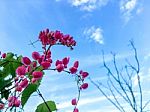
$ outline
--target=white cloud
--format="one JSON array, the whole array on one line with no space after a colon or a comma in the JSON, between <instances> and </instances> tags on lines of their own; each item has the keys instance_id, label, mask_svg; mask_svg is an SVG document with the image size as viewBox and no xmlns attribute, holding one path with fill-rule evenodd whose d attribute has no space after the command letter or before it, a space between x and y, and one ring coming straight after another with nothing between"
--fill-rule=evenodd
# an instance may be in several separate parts
<instances>
[{"instance_id":1,"label":"white cloud","mask_svg":"<svg viewBox=\"0 0 150 112\"><path fill-rule=\"evenodd\" d=\"M88 37L96 42L100 44L104 44L103 34L103 30L101 28L97 27L97 28L94 26L90 27L88 30L87 27L84 31L84 35L87 37Z\"/></svg>"},{"instance_id":2,"label":"white cloud","mask_svg":"<svg viewBox=\"0 0 150 112\"><path fill-rule=\"evenodd\" d=\"M74 6L78 7L82 10L88 11L92 11L97 8L100 7L107 5L108 1L109 0L70 0L70 3Z\"/></svg>"},{"instance_id":3,"label":"white cloud","mask_svg":"<svg viewBox=\"0 0 150 112\"><path fill-rule=\"evenodd\" d=\"M139 1L137 0L121 0L120 3L120 10L122 14L123 18L126 24L133 16L135 14L133 13L138 14L142 12L142 8L140 7L139 6Z\"/></svg>"},{"instance_id":4,"label":"white cloud","mask_svg":"<svg viewBox=\"0 0 150 112\"><path fill-rule=\"evenodd\" d=\"M78 57L77 59L78 59L80 63L80 67L82 68L86 68L94 66L99 65L103 63L103 58L101 57L104 57L100 54L96 54L94 55L90 55L82 57ZM116 60L120 60L125 59L128 57L133 56L133 54L131 53L124 53L120 54L117 54L116 56ZM105 62L111 62L113 60L113 56L110 54L106 54L104 55L105 59Z\"/></svg>"},{"instance_id":5,"label":"white cloud","mask_svg":"<svg viewBox=\"0 0 150 112\"><path fill-rule=\"evenodd\" d=\"M138 79L136 74L132 79L133 83L133 85L135 88L138 84ZM140 79L141 83L142 82L144 77L142 72L139 73Z\"/></svg>"}]
</instances>

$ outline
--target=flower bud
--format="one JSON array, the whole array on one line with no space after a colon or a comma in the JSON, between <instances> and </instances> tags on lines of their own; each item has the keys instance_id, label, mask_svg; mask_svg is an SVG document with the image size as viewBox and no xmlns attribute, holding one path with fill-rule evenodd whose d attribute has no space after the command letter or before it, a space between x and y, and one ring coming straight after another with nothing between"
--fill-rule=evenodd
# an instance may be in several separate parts
<instances>
[{"instance_id":1,"label":"flower bud","mask_svg":"<svg viewBox=\"0 0 150 112\"><path fill-rule=\"evenodd\" d=\"M43 72L39 71L34 71L32 74L34 78L38 79L42 78L43 74Z\"/></svg>"},{"instance_id":2,"label":"flower bud","mask_svg":"<svg viewBox=\"0 0 150 112\"><path fill-rule=\"evenodd\" d=\"M21 60L24 65L30 65L31 61L28 57L23 57L22 60Z\"/></svg>"},{"instance_id":3,"label":"flower bud","mask_svg":"<svg viewBox=\"0 0 150 112\"><path fill-rule=\"evenodd\" d=\"M73 105L77 105L77 102L75 97L74 100L73 98L71 102L72 104Z\"/></svg>"},{"instance_id":4,"label":"flower bud","mask_svg":"<svg viewBox=\"0 0 150 112\"><path fill-rule=\"evenodd\" d=\"M32 52L32 57L34 60L38 60L40 58L40 54L37 52Z\"/></svg>"}]
</instances>

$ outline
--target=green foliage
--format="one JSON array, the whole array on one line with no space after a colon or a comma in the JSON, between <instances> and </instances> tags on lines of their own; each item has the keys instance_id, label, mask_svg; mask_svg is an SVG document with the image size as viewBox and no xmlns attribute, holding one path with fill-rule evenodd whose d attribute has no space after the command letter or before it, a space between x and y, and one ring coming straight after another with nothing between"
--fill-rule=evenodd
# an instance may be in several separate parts
<instances>
[{"instance_id":1,"label":"green foliage","mask_svg":"<svg viewBox=\"0 0 150 112\"><path fill-rule=\"evenodd\" d=\"M21 101L22 107L24 107L24 106L30 97L32 93L33 93L38 89L39 85L40 84L29 84L28 87L26 87L22 94Z\"/></svg>"},{"instance_id":2,"label":"green foliage","mask_svg":"<svg viewBox=\"0 0 150 112\"><path fill-rule=\"evenodd\" d=\"M45 103L41 103L41 104L37 106L37 108L35 112L49 112L49 111ZM57 110L56 105L54 101L48 101L46 102L51 111L56 111Z\"/></svg>"},{"instance_id":3,"label":"green foliage","mask_svg":"<svg viewBox=\"0 0 150 112\"><path fill-rule=\"evenodd\" d=\"M0 90L1 98L3 98L7 99L10 93L10 90L9 90L12 85L13 79L15 76L16 78L16 74L15 72L17 67L21 65L22 65L21 60L21 56L18 57L13 54L14 53L9 52L9 54L8 52L5 59L0 59Z\"/></svg>"}]
</instances>

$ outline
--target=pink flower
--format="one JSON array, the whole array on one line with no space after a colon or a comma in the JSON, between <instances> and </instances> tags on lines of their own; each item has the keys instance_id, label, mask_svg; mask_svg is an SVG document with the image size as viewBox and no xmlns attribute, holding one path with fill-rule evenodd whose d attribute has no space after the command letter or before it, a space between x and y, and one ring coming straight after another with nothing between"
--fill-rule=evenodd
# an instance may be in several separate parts
<instances>
[{"instance_id":1,"label":"pink flower","mask_svg":"<svg viewBox=\"0 0 150 112\"><path fill-rule=\"evenodd\" d=\"M88 72L82 72L81 75L83 79L87 77L89 74Z\"/></svg>"},{"instance_id":2,"label":"pink flower","mask_svg":"<svg viewBox=\"0 0 150 112\"><path fill-rule=\"evenodd\" d=\"M12 101L11 103L10 101L8 104L8 107L12 107L13 105Z\"/></svg>"},{"instance_id":3,"label":"pink flower","mask_svg":"<svg viewBox=\"0 0 150 112\"><path fill-rule=\"evenodd\" d=\"M63 64L59 64L56 66L56 70L59 72L63 71L64 69L64 68Z\"/></svg>"},{"instance_id":4,"label":"pink flower","mask_svg":"<svg viewBox=\"0 0 150 112\"><path fill-rule=\"evenodd\" d=\"M34 60L38 60L40 58L40 54L37 52L32 52L32 57Z\"/></svg>"},{"instance_id":5,"label":"pink flower","mask_svg":"<svg viewBox=\"0 0 150 112\"><path fill-rule=\"evenodd\" d=\"M23 89L24 88L28 85L28 80L26 78L20 83L19 87L20 85Z\"/></svg>"},{"instance_id":6,"label":"pink flower","mask_svg":"<svg viewBox=\"0 0 150 112\"><path fill-rule=\"evenodd\" d=\"M73 105L77 105L77 102L75 97L74 100L73 98L71 102L72 104Z\"/></svg>"},{"instance_id":7,"label":"pink flower","mask_svg":"<svg viewBox=\"0 0 150 112\"><path fill-rule=\"evenodd\" d=\"M42 78L43 74L43 72L39 71L34 71L32 74L34 78L38 79Z\"/></svg>"},{"instance_id":8,"label":"pink flower","mask_svg":"<svg viewBox=\"0 0 150 112\"><path fill-rule=\"evenodd\" d=\"M6 58L6 53L3 53L2 56L2 58Z\"/></svg>"},{"instance_id":9,"label":"pink flower","mask_svg":"<svg viewBox=\"0 0 150 112\"><path fill-rule=\"evenodd\" d=\"M42 69L48 69L51 65L52 64L48 61L44 61L40 63L42 64L40 65L44 68Z\"/></svg>"},{"instance_id":10,"label":"pink flower","mask_svg":"<svg viewBox=\"0 0 150 112\"><path fill-rule=\"evenodd\" d=\"M12 97L8 97L7 101L8 99L8 102L13 102L18 98L14 96L10 96Z\"/></svg>"},{"instance_id":11,"label":"pink flower","mask_svg":"<svg viewBox=\"0 0 150 112\"><path fill-rule=\"evenodd\" d=\"M8 105L9 107L16 106L14 107L19 107L21 103L21 101L16 98L18 97L14 96L12 96L8 98L8 103L9 101Z\"/></svg>"},{"instance_id":12,"label":"pink flower","mask_svg":"<svg viewBox=\"0 0 150 112\"><path fill-rule=\"evenodd\" d=\"M55 64L55 66L60 65L58 64L63 64L63 62L58 60L57 60Z\"/></svg>"},{"instance_id":13,"label":"pink flower","mask_svg":"<svg viewBox=\"0 0 150 112\"><path fill-rule=\"evenodd\" d=\"M79 64L79 61L75 61L74 63L74 67L78 68Z\"/></svg>"},{"instance_id":14,"label":"pink flower","mask_svg":"<svg viewBox=\"0 0 150 112\"><path fill-rule=\"evenodd\" d=\"M61 32L56 30L55 33L54 37L57 39L60 39L62 37L62 33Z\"/></svg>"},{"instance_id":15,"label":"pink flower","mask_svg":"<svg viewBox=\"0 0 150 112\"><path fill-rule=\"evenodd\" d=\"M23 57L22 60L21 60L24 65L30 65L31 61L28 57Z\"/></svg>"},{"instance_id":16,"label":"pink flower","mask_svg":"<svg viewBox=\"0 0 150 112\"><path fill-rule=\"evenodd\" d=\"M0 103L0 110L4 109L4 104L2 103Z\"/></svg>"},{"instance_id":17,"label":"pink flower","mask_svg":"<svg viewBox=\"0 0 150 112\"><path fill-rule=\"evenodd\" d=\"M83 83L80 87L80 89L87 89L88 87L88 83Z\"/></svg>"},{"instance_id":18,"label":"pink flower","mask_svg":"<svg viewBox=\"0 0 150 112\"><path fill-rule=\"evenodd\" d=\"M68 70L72 73L70 74L75 74L77 72L77 68L76 67L72 67Z\"/></svg>"},{"instance_id":19,"label":"pink flower","mask_svg":"<svg viewBox=\"0 0 150 112\"><path fill-rule=\"evenodd\" d=\"M67 68L67 64L69 63L69 59L71 59L69 57L65 57L62 61L62 63L63 63L65 68Z\"/></svg>"},{"instance_id":20,"label":"pink flower","mask_svg":"<svg viewBox=\"0 0 150 112\"><path fill-rule=\"evenodd\" d=\"M75 108L73 112L79 112L78 108Z\"/></svg>"},{"instance_id":21,"label":"pink flower","mask_svg":"<svg viewBox=\"0 0 150 112\"><path fill-rule=\"evenodd\" d=\"M19 66L16 70L16 74L18 74L20 76L25 75L26 71L26 70L25 66Z\"/></svg>"},{"instance_id":22,"label":"pink flower","mask_svg":"<svg viewBox=\"0 0 150 112\"><path fill-rule=\"evenodd\" d=\"M21 92L22 91L22 87L20 86L21 85L17 86L15 90Z\"/></svg>"},{"instance_id":23,"label":"pink flower","mask_svg":"<svg viewBox=\"0 0 150 112\"><path fill-rule=\"evenodd\" d=\"M15 108L16 107L19 107L21 103L21 101L17 99L16 99L14 103Z\"/></svg>"},{"instance_id":24,"label":"pink flower","mask_svg":"<svg viewBox=\"0 0 150 112\"><path fill-rule=\"evenodd\" d=\"M32 64L33 67L37 67L37 62L35 61L33 61Z\"/></svg>"}]
</instances>

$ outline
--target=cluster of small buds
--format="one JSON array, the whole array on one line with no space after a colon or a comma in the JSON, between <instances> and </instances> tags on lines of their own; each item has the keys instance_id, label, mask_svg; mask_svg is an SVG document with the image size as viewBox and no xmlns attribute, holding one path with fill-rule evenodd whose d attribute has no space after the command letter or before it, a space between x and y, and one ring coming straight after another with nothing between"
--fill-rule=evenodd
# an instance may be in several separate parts
<instances>
[{"instance_id":1,"label":"cluster of small buds","mask_svg":"<svg viewBox=\"0 0 150 112\"><path fill-rule=\"evenodd\" d=\"M7 99L8 101L8 106L10 107L14 106L15 107L19 107L21 103L21 102L16 96L12 96Z\"/></svg>"},{"instance_id":2,"label":"cluster of small buds","mask_svg":"<svg viewBox=\"0 0 150 112\"><path fill-rule=\"evenodd\" d=\"M67 66L69 62L70 58L68 57L63 58L60 62L60 60L57 60L55 64L56 68L57 71L60 72L64 70L66 67L67 69Z\"/></svg>"},{"instance_id":3,"label":"cluster of small buds","mask_svg":"<svg viewBox=\"0 0 150 112\"><path fill-rule=\"evenodd\" d=\"M45 46L47 45L51 45L51 46L58 43L64 45L68 46L66 47L71 47L76 45L76 42L73 38L73 37L68 34L65 35L59 31L55 30L57 31L49 31L49 29L47 29L45 30L40 32L39 36L39 40L43 43L41 44Z\"/></svg>"}]
</instances>

